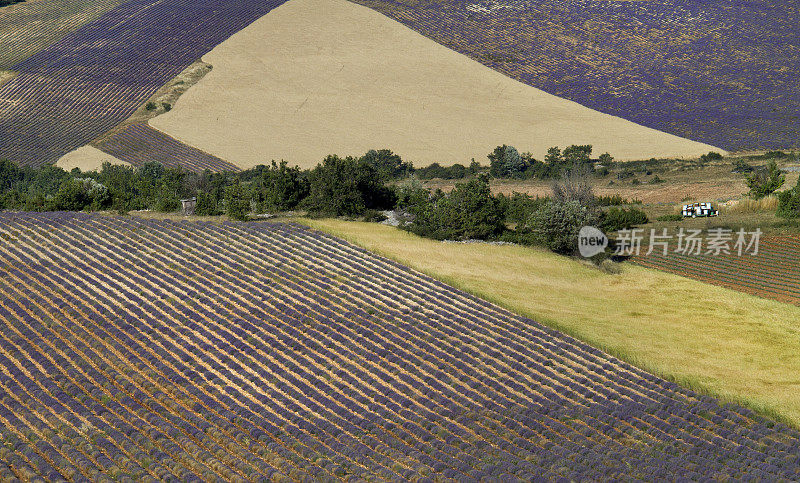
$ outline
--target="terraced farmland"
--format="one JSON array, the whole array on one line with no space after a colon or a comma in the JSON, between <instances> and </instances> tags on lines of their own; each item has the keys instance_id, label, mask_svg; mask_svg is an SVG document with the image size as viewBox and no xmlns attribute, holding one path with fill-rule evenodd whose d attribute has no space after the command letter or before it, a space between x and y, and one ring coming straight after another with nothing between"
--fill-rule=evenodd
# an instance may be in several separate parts
<instances>
[{"instance_id":1,"label":"terraced farmland","mask_svg":"<svg viewBox=\"0 0 800 483\"><path fill-rule=\"evenodd\" d=\"M125 120L147 99L163 85L223 40L281 4L285 0L237 0L222 2L207 0L129 0L42 50L11 67L18 75L0 86L0 155L24 165L37 166L55 161L66 153L86 144Z\"/></svg>"},{"instance_id":2,"label":"terraced farmland","mask_svg":"<svg viewBox=\"0 0 800 483\"><path fill-rule=\"evenodd\" d=\"M494 476L506 481L564 477L572 479L710 477L800 478L800 433L735 406L725 406L644 372L570 338L337 239L300 226L283 224L175 222L61 213L41 214L0 212L0 272L0 479L41 475L51 480L99 479L101 475L140 480L257 479L280 478L474 481Z\"/></svg>"},{"instance_id":3,"label":"terraced farmland","mask_svg":"<svg viewBox=\"0 0 800 483\"><path fill-rule=\"evenodd\" d=\"M449 47L525 83L589 107L666 132L730 150L753 148L785 148L799 145L800 89L795 78L800 66L800 32L796 27L800 11L798 2L719 0L648 0L632 1L574 0L535 2L524 0L352 0L375 9Z\"/></svg>"},{"instance_id":4,"label":"terraced farmland","mask_svg":"<svg viewBox=\"0 0 800 483\"><path fill-rule=\"evenodd\" d=\"M759 296L800 305L800 236L775 236L762 239L756 256L745 254L740 256L735 252L714 256L705 254L692 255L670 252L665 256L661 253L653 253L647 256L634 257L632 261L643 266L655 268Z\"/></svg>"}]
</instances>

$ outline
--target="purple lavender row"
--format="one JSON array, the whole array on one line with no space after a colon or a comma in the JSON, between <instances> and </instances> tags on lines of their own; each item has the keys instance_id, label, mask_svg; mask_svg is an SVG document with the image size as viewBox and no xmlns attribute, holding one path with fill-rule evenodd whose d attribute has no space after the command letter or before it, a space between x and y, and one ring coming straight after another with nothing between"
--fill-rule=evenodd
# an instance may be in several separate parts
<instances>
[{"instance_id":1,"label":"purple lavender row","mask_svg":"<svg viewBox=\"0 0 800 483\"><path fill-rule=\"evenodd\" d=\"M130 0L13 67L20 75L0 87L0 155L24 165L37 166L53 162L71 150L83 146L128 118L140 105L169 80L224 40L281 4L285 0L237 0L222 2L207 0Z\"/></svg>"},{"instance_id":2,"label":"purple lavender row","mask_svg":"<svg viewBox=\"0 0 800 483\"><path fill-rule=\"evenodd\" d=\"M663 131L731 150L756 148L779 149L799 146L800 87L794 77L800 66L800 33L795 25L800 13L798 2L722 0L682 0L623 2L584 0L550 0L545 2L469 0L418 1L414 0L352 0L375 9L438 42L522 82L589 107Z\"/></svg>"},{"instance_id":3,"label":"purple lavender row","mask_svg":"<svg viewBox=\"0 0 800 483\"><path fill-rule=\"evenodd\" d=\"M722 474L732 478L797 479L800 474L798 433L737 406L724 405L634 368L584 344L340 240L297 225L177 222L63 213L1 213L0 220L4 276L0 282L0 389L0 431L13 433L13 451L0 452L0 458L45 475L92 479L109 470L134 479L219 479L287 476L292 479L475 480L529 481L538 479L701 478Z\"/></svg>"},{"instance_id":4,"label":"purple lavender row","mask_svg":"<svg viewBox=\"0 0 800 483\"><path fill-rule=\"evenodd\" d=\"M103 151L119 159L127 162L135 166L140 166L147 162L155 161L172 168L182 168L189 171L198 172L209 170L213 172L230 171L239 171L238 167L217 157L183 143L145 124L132 124L103 140L103 142L96 145Z\"/></svg>"}]
</instances>

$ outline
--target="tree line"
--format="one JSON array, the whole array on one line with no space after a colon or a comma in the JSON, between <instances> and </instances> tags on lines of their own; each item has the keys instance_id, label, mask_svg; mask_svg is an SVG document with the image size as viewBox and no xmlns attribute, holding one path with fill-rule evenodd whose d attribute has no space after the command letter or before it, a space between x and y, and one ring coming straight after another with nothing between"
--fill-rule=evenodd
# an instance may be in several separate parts
<instances>
[{"instance_id":1,"label":"tree line","mask_svg":"<svg viewBox=\"0 0 800 483\"><path fill-rule=\"evenodd\" d=\"M372 150L359 157L329 155L313 169L305 170L276 161L240 172L194 173L149 162L139 167L105 164L97 171L64 170L53 165L36 168L20 167L7 160L0 161L0 209L35 211L54 210L60 211L111 210L121 213L136 210L179 211L181 198L197 197L195 215L227 215L232 219L245 220L253 213L271 213L301 210L312 216L350 217L376 222L386 218L382 211L393 210L402 228L425 237L456 240L479 239L543 245L558 253L569 254L575 252L577 232L582 226L593 225L610 232L648 222L647 215L619 196L594 197L589 180L597 165L607 167L614 161L609 154L592 160L592 146L571 146L563 150L551 148L543 163L521 154L513 146L499 146L488 155L489 168L474 163L465 169L470 176L449 192L423 188L416 175L420 171L442 168L435 165L419 169L388 150ZM540 198L518 193L494 195L490 189L490 178L512 178L528 176L551 180L552 195ZM748 182L759 194L773 192L783 184L783 176L772 163L749 174ZM800 217L800 184L793 189L779 193L781 216ZM411 181L395 182L410 177Z\"/></svg>"}]
</instances>

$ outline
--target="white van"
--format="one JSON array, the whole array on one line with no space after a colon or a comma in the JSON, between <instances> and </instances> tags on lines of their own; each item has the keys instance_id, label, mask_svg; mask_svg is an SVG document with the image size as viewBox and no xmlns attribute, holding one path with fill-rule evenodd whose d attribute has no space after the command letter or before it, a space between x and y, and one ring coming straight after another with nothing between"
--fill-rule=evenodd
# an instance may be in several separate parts
<instances>
[{"instance_id":1,"label":"white van","mask_svg":"<svg viewBox=\"0 0 800 483\"><path fill-rule=\"evenodd\" d=\"M684 218L689 217L693 218L700 217L709 217L718 216L719 214L718 210L714 209L712 203L708 202L702 202L698 203L683 205L682 210L682 215Z\"/></svg>"}]
</instances>

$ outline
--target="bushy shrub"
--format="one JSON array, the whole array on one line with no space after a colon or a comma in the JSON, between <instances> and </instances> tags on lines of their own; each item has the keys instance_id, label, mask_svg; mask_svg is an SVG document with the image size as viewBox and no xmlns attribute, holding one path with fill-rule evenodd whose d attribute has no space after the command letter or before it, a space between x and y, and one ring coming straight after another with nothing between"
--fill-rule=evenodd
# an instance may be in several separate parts
<instances>
[{"instance_id":1,"label":"bushy shrub","mask_svg":"<svg viewBox=\"0 0 800 483\"><path fill-rule=\"evenodd\" d=\"M607 233L623 229L629 229L636 225L646 224L649 220L645 212L635 208L626 208L612 207L600 215L600 229Z\"/></svg>"},{"instance_id":2,"label":"bushy shrub","mask_svg":"<svg viewBox=\"0 0 800 483\"><path fill-rule=\"evenodd\" d=\"M701 162L706 163L710 161L720 160L723 159L722 153L714 152L713 151L708 153L701 156L700 159Z\"/></svg>"},{"instance_id":3,"label":"bushy shrub","mask_svg":"<svg viewBox=\"0 0 800 483\"><path fill-rule=\"evenodd\" d=\"M582 205L576 200L570 200L563 202L552 200L543 206L541 210L534 213L530 221L530 225L540 243L556 253L567 255L573 255L577 249L578 233L583 226L596 226L598 220L595 212L590 208Z\"/></svg>"},{"instance_id":4,"label":"bushy shrub","mask_svg":"<svg viewBox=\"0 0 800 483\"><path fill-rule=\"evenodd\" d=\"M743 174L752 172L755 168L743 159L739 158L733 162L733 168L732 172L737 173L741 173Z\"/></svg>"},{"instance_id":5,"label":"bushy shrub","mask_svg":"<svg viewBox=\"0 0 800 483\"><path fill-rule=\"evenodd\" d=\"M201 216L214 216L222 214L218 207L217 199L211 192L201 192L197 195L197 199L195 207L195 214Z\"/></svg>"},{"instance_id":6,"label":"bushy shrub","mask_svg":"<svg viewBox=\"0 0 800 483\"><path fill-rule=\"evenodd\" d=\"M360 158L360 162L370 165L384 180L389 180L403 178L409 176L414 170L412 163L404 162L400 156L387 149L370 150Z\"/></svg>"},{"instance_id":7,"label":"bushy shrub","mask_svg":"<svg viewBox=\"0 0 800 483\"><path fill-rule=\"evenodd\" d=\"M235 183L225 189L225 193L224 202L227 216L234 220L247 221L250 210L250 196L246 189L239 183Z\"/></svg>"},{"instance_id":8,"label":"bushy shrub","mask_svg":"<svg viewBox=\"0 0 800 483\"><path fill-rule=\"evenodd\" d=\"M603 195L595 197L596 205L599 206L614 206L619 205L630 204L630 201L619 194L615 194L611 195Z\"/></svg>"},{"instance_id":9,"label":"bushy shrub","mask_svg":"<svg viewBox=\"0 0 800 483\"><path fill-rule=\"evenodd\" d=\"M312 213L317 215L340 216L360 216L368 209L392 209L396 201L396 196L393 190L385 186L382 179L371 165L351 157L343 158L332 155L325 158L322 163L313 169L309 175L310 185L309 195L307 199L307 206Z\"/></svg>"},{"instance_id":10,"label":"bushy shrub","mask_svg":"<svg viewBox=\"0 0 800 483\"><path fill-rule=\"evenodd\" d=\"M781 187L785 181L785 176L778 167L774 160L768 163L766 167L758 169L746 177L746 182L750 190L750 196L756 199L760 199L773 193Z\"/></svg>"},{"instance_id":11,"label":"bushy shrub","mask_svg":"<svg viewBox=\"0 0 800 483\"><path fill-rule=\"evenodd\" d=\"M87 209L97 210L107 207L111 200L107 187L90 178L72 178L64 181L52 201L52 208L56 210L65 211L81 211Z\"/></svg>"},{"instance_id":12,"label":"bushy shrub","mask_svg":"<svg viewBox=\"0 0 800 483\"><path fill-rule=\"evenodd\" d=\"M490 176L498 178L521 178L528 165L515 147L511 146L503 145L495 148L493 152L488 155L490 163Z\"/></svg>"},{"instance_id":13,"label":"bushy shrub","mask_svg":"<svg viewBox=\"0 0 800 483\"><path fill-rule=\"evenodd\" d=\"M252 189L257 208L260 212L275 211L285 211L295 209L299 204L309 193L309 183L307 178L297 166L289 168L286 161L282 161L278 164L272 160L271 167L261 165L252 181Z\"/></svg>"},{"instance_id":14,"label":"bushy shrub","mask_svg":"<svg viewBox=\"0 0 800 483\"><path fill-rule=\"evenodd\" d=\"M500 194L496 197L498 204L505 216L506 223L513 223L519 225L523 224L529 219L533 212L538 211L550 198L533 197L523 193L514 192L511 196Z\"/></svg>"},{"instance_id":15,"label":"bushy shrub","mask_svg":"<svg viewBox=\"0 0 800 483\"><path fill-rule=\"evenodd\" d=\"M798 180L798 184L793 188L789 190L777 193L779 204L777 212L777 215L784 218L796 218L800 217L800 180Z\"/></svg>"},{"instance_id":16,"label":"bushy shrub","mask_svg":"<svg viewBox=\"0 0 800 483\"><path fill-rule=\"evenodd\" d=\"M438 191L432 194L425 196L418 192L411 194L416 203L407 205L407 209L413 217L413 222L403 225L403 227L421 236L442 240L488 239L503 233L504 227L502 209L490 192L488 176L482 175L464 183L460 183L448 194Z\"/></svg>"}]
</instances>

